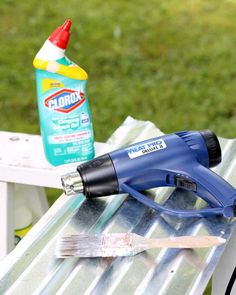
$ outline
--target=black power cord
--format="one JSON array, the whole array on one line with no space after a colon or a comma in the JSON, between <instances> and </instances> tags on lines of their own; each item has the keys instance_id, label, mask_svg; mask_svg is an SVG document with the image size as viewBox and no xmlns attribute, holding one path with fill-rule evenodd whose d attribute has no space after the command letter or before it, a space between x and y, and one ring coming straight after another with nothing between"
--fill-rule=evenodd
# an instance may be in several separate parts
<instances>
[{"instance_id":1,"label":"black power cord","mask_svg":"<svg viewBox=\"0 0 236 295\"><path fill-rule=\"evenodd\" d=\"M226 295L230 295L234 284L236 279L236 266L232 274L226 289L225 294Z\"/></svg>"}]
</instances>

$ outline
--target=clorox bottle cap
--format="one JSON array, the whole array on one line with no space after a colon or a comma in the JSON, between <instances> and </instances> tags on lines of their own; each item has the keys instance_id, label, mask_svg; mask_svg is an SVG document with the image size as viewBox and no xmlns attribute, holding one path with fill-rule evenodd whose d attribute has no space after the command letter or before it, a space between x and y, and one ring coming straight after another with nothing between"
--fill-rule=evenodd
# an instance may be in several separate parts
<instances>
[{"instance_id":1,"label":"clorox bottle cap","mask_svg":"<svg viewBox=\"0 0 236 295\"><path fill-rule=\"evenodd\" d=\"M68 42L70 37L70 30L69 32L72 23L71 20L67 19L62 26L60 26L49 36L48 40L50 40L53 44L62 49L66 49L67 47Z\"/></svg>"}]
</instances>

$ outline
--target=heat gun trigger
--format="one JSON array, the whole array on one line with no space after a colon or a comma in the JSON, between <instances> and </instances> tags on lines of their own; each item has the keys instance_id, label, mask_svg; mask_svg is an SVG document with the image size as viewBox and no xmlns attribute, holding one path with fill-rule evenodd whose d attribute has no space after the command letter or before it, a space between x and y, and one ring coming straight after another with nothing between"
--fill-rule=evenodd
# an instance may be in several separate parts
<instances>
[{"instance_id":1,"label":"heat gun trigger","mask_svg":"<svg viewBox=\"0 0 236 295\"><path fill-rule=\"evenodd\" d=\"M184 176L179 174L178 174L174 177L175 181L174 179L175 186L178 188L180 188L184 189L189 190L196 193L197 191L197 186L196 182L195 182Z\"/></svg>"}]
</instances>

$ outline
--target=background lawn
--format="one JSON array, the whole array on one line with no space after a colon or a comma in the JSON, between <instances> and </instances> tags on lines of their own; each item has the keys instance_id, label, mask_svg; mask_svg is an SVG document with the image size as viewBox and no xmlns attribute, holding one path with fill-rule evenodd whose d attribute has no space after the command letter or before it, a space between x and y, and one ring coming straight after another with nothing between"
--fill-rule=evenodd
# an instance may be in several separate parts
<instances>
[{"instance_id":1,"label":"background lawn","mask_svg":"<svg viewBox=\"0 0 236 295\"><path fill-rule=\"evenodd\" d=\"M0 0L1 15L0 26L1 45L0 50L0 129L39 134L39 125L35 89L35 77L32 62L34 56L50 33L68 17L73 21L72 33L67 55L90 73L87 90L93 117L96 141L105 141L129 114L138 119L152 121L166 133L184 129L211 129L221 136L228 137L236 137L235 121L236 117L236 20L236 1L196 0L191 1L125 0L114 1L94 0L80 1L76 0L64 1L31 0L27 1ZM50 196L55 196L54 192L50 191Z\"/></svg>"}]
</instances>

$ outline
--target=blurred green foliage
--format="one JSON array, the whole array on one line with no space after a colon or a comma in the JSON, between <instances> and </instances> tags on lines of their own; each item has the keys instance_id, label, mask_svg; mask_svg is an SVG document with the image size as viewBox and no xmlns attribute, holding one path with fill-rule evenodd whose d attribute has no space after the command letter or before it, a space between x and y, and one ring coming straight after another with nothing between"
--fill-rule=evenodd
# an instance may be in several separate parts
<instances>
[{"instance_id":1,"label":"blurred green foliage","mask_svg":"<svg viewBox=\"0 0 236 295\"><path fill-rule=\"evenodd\" d=\"M1 15L0 22L0 34L1 38L0 53L0 107L2 111L0 118L0 129L23 132L39 133L38 115L35 91L35 77L32 62L34 56L50 33L68 17L73 21L71 40L66 54L72 59L89 72L87 90L93 117L96 141L105 141L129 114L138 119L154 121L165 133L183 129L197 129L210 128L219 135L227 137L235 137L234 123L236 118L235 82L236 76L236 24L235 20L236 6L235 1L196 1L163 1L151 0L146 2L139 0L130 1L122 0L112 1L94 0L80 1L76 0L60 1L32 0L28 1L2 0L0 4Z\"/></svg>"}]
</instances>

